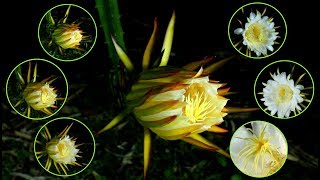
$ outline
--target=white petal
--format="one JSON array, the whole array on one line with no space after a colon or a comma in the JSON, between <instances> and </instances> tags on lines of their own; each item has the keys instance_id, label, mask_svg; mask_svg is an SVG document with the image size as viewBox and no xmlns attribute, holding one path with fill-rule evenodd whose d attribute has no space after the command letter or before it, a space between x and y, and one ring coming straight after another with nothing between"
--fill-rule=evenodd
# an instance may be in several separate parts
<instances>
[{"instance_id":1,"label":"white petal","mask_svg":"<svg viewBox=\"0 0 320 180\"><path fill-rule=\"evenodd\" d=\"M263 55L267 55L267 49L264 47L261 52Z\"/></svg>"},{"instance_id":2,"label":"white petal","mask_svg":"<svg viewBox=\"0 0 320 180\"><path fill-rule=\"evenodd\" d=\"M245 29L240 28L236 28L238 29L234 30L234 33L238 35L242 34L244 30Z\"/></svg>"},{"instance_id":3,"label":"white petal","mask_svg":"<svg viewBox=\"0 0 320 180\"><path fill-rule=\"evenodd\" d=\"M274 22L272 22L269 24L269 28L273 28L274 26Z\"/></svg>"},{"instance_id":4,"label":"white petal","mask_svg":"<svg viewBox=\"0 0 320 180\"><path fill-rule=\"evenodd\" d=\"M264 124L265 126L265 122L257 121L255 122L253 122L251 123L253 131L258 137L263 129Z\"/></svg>"},{"instance_id":5,"label":"white petal","mask_svg":"<svg viewBox=\"0 0 320 180\"><path fill-rule=\"evenodd\" d=\"M304 88L304 86L302 85L296 85L295 88L301 90L305 89Z\"/></svg>"},{"instance_id":6,"label":"white petal","mask_svg":"<svg viewBox=\"0 0 320 180\"><path fill-rule=\"evenodd\" d=\"M250 20L252 20L256 17L255 13L251 12L250 15Z\"/></svg>"},{"instance_id":7,"label":"white petal","mask_svg":"<svg viewBox=\"0 0 320 180\"><path fill-rule=\"evenodd\" d=\"M267 45L267 49L270 51L273 51L274 49L272 46L272 45L268 46Z\"/></svg>"}]
</instances>

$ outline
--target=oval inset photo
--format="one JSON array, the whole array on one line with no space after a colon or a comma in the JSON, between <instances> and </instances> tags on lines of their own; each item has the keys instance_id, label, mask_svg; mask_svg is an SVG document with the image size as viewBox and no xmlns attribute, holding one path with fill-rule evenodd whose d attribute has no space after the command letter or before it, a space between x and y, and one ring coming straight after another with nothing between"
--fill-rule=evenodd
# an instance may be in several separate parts
<instances>
[{"instance_id":1,"label":"oval inset photo","mask_svg":"<svg viewBox=\"0 0 320 180\"><path fill-rule=\"evenodd\" d=\"M95 152L95 142L93 134L87 126L79 120L67 117L62 117L50 121L45 124L38 132L35 138L34 145L34 150L36 158L40 165L48 172L57 176L72 176L77 174L81 172L87 168L91 162L94 156Z\"/></svg>"},{"instance_id":2,"label":"oval inset photo","mask_svg":"<svg viewBox=\"0 0 320 180\"><path fill-rule=\"evenodd\" d=\"M270 123L263 121L253 121L246 123L238 128L233 135L230 144L230 155L233 162L238 169L245 174L252 177L263 178L272 175L278 171L282 167L286 160L288 152L288 145L285 137L282 133L277 127Z\"/></svg>"},{"instance_id":3,"label":"oval inset photo","mask_svg":"<svg viewBox=\"0 0 320 180\"><path fill-rule=\"evenodd\" d=\"M287 60L274 61L276 62L271 63L261 70L255 81L254 86L254 95L257 103L260 108L267 114L275 118L283 119L287 119L295 117L299 115L305 111L309 106L313 99L314 93L314 84L313 79L311 75L305 67L298 63L293 61Z\"/></svg>"},{"instance_id":4,"label":"oval inset photo","mask_svg":"<svg viewBox=\"0 0 320 180\"><path fill-rule=\"evenodd\" d=\"M286 22L282 14L274 7L268 4L260 2L253 2L245 5L239 8L232 16L229 22L228 27L228 33L229 39L233 47L241 54L246 57L256 59L260 59L268 57L274 54L281 48L285 41L287 34L287 27Z\"/></svg>"},{"instance_id":5,"label":"oval inset photo","mask_svg":"<svg viewBox=\"0 0 320 180\"><path fill-rule=\"evenodd\" d=\"M68 94L68 83L66 78L64 74L60 68L56 65L48 60L42 59L31 59L23 62L16 66L11 72L7 80L6 87L6 93L9 103L14 110L20 115L26 118L34 120L42 120L50 117L57 113L63 106L66 101Z\"/></svg>"},{"instance_id":6,"label":"oval inset photo","mask_svg":"<svg viewBox=\"0 0 320 180\"><path fill-rule=\"evenodd\" d=\"M95 44L97 37L97 29L96 24L93 18L89 12L83 8L77 5L71 4L62 4L52 8L45 13L40 22L38 28L38 36L40 44L45 52L53 58L62 61L73 61L81 59L85 56L91 51Z\"/></svg>"}]
</instances>

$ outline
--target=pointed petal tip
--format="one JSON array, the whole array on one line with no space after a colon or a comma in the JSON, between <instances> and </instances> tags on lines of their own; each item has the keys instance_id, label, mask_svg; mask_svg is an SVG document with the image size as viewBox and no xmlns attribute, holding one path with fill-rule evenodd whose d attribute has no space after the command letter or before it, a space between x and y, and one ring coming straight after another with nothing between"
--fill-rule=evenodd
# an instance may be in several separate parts
<instances>
[{"instance_id":1,"label":"pointed petal tip","mask_svg":"<svg viewBox=\"0 0 320 180\"><path fill-rule=\"evenodd\" d=\"M223 133L230 132L226 129L222 128L215 125L213 126L206 131L217 133Z\"/></svg>"}]
</instances>

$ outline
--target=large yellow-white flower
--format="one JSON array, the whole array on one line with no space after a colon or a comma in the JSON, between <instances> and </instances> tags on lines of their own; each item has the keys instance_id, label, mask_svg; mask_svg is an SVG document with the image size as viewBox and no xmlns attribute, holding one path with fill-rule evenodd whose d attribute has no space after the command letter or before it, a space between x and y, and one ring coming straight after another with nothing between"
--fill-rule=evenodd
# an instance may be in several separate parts
<instances>
[{"instance_id":1,"label":"large yellow-white flower","mask_svg":"<svg viewBox=\"0 0 320 180\"><path fill-rule=\"evenodd\" d=\"M228 100L222 96L228 95L229 88L222 88L223 84L217 82L209 79L209 75L235 56L232 56L212 64L196 72L195 70L211 61L212 57L190 63L180 68L172 67L167 65L169 60L174 32L175 16L174 11L168 25L163 44L162 51L162 58L156 61L151 69L148 69L150 63L152 50L155 44L157 29L157 18L154 22L154 29L147 45L143 56L142 65L143 70L139 75L126 97L126 109L115 117L102 129L97 133L99 134L110 129L116 125L130 113L133 112L138 122L144 126L144 180L146 177L150 161L151 143L151 135L150 130L162 138L168 140L177 140L179 139L207 150L218 152L227 157L231 156L221 148L199 134L205 131L220 133L228 132L226 130L217 126L229 112L242 112L255 110L255 108L234 108L236 107L224 108ZM124 65L129 72L133 73L134 67L130 59L113 37L112 40L116 51Z\"/></svg>"},{"instance_id":2,"label":"large yellow-white flower","mask_svg":"<svg viewBox=\"0 0 320 180\"><path fill-rule=\"evenodd\" d=\"M247 47L250 51L254 51L257 56L263 55L267 55L267 50L272 51L274 50L273 46L275 42L275 41L278 37L278 32L275 31L275 25L272 18L270 18L267 16L262 16L260 12L259 11L255 12L257 13L251 12L249 18L247 18L248 23L246 23L244 28L238 28L234 30L234 33L238 35L242 35L243 37L243 45L247 46Z\"/></svg>"},{"instance_id":3,"label":"large yellow-white flower","mask_svg":"<svg viewBox=\"0 0 320 180\"><path fill-rule=\"evenodd\" d=\"M142 72L139 79L136 84L133 85L132 90L127 96L128 104L132 104L135 106L133 111L139 122L146 127L150 128L155 133L164 139L171 140L180 139L191 135L200 133L209 129L213 126L223 122L223 117L228 114L223 112L222 111L228 100L220 95L219 94L218 90L223 84L210 82L208 76L202 74L202 69L197 73L192 71L188 71L183 69L170 67L166 66L152 69Z\"/></svg>"},{"instance_id":4,"label":"large yellow-white flower","mask_svg":"<svg viewBox=\"0 0 320 180\"><path fill-rule=\"evenodd\" d=\"M65 137L58 139L53 139L49 142L47 144L47 152L49 156L54 162L58 163L69 164L73 164L75 161L76 163L76 157L80 157L76 154L80 151L76 148L75 141L68 136L70 135L66 135Z\"/></svg>"},{"instance_id":5,"label":"large yellow-white flower","mask_svg":"<svg viewBox=\"0 0 320 180\"><path fill-rule=\"evenodd\" d=\"M272 116L276 114L276 112L279 118L289 117L291 112L296 110L301 110L301 108L298 103L300 103L304 100L301 95L301 90L303 90L304 86L295 84L293 79L290 78L290 73L287 77L286 72L281 72L281 74L278 70L278 72L271 75L272 79L268 80L267 83L263 83L265 87L263 89L263 98L260 100L264 101L264 104L271 113Z\"/></svg>"},{"instance_id":6,"label":"large yellow-white flower","mask_svg":"<svg viewBox=\"0 0 320 180\"><path fill-rule=\"evenodd\" d=\"M232 138L230 144L230 154L233 161L237 168L247 175L255 177L265 177L273 174L281 168L284 163L286 159L287 151L287 143L285 138L279 129L273 125L263 121L254 121L247 124L251 125L251 127L245 127L245 125L241 126L235 133Z\"/></svg>"}]
</instances>

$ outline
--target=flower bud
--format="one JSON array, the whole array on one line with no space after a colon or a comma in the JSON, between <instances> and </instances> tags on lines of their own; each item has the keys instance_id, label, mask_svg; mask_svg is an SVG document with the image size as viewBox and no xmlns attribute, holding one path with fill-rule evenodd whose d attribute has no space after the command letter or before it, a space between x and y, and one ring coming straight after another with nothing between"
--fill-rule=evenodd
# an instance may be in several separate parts
<instances>
[{"instance_id":1,"label":"flower bud","mask_svg":"<svg viewBox=\"0 0 320 180\"><path fill-rule=\"evenodd\" d=\"M79 24L60 24L54 31L52 34L52 37L56 44L60 46L61 48L66 49L79 49L80 43L83 39L83 34L82 36L83 31L79 29Z\"/></svg>"},{"instance_id":2,"label":"flower bud","mask_svg":"<svg viewBox=\"0 0 320 180\"><path fill-rule=\"evenodd\" d=\"M36 83L31 83L27 85L23 92L23 97L29 106L30 106L35 110L41 110L45 108L51 107L55 107L55 103L57 95L56 92L57 91L53 89L55 88L50 87L48 83L40 82L34 82Z\"/></svg>"}]
</instances>

